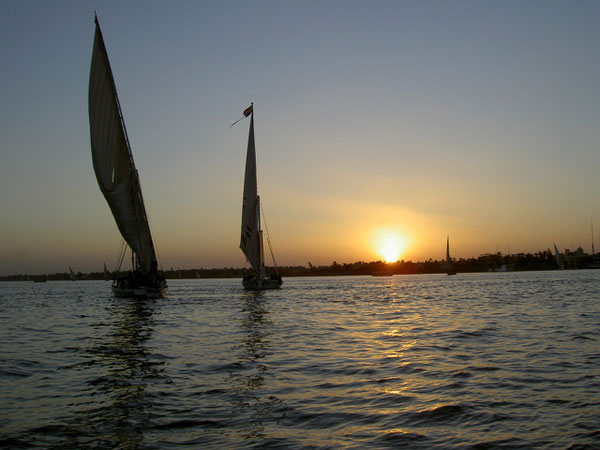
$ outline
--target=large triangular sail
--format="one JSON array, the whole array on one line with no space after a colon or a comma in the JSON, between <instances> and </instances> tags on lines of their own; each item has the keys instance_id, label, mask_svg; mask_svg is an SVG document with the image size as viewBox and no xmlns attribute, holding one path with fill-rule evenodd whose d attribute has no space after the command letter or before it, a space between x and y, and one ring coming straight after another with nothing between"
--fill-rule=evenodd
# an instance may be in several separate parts
<instances>
[{"instance_id":1,"label":"large triangular sail","mask_svg":"<svg viewBox=\"0 0 600 450\"><path fill-rule=\"evenodd\" d=\"M157 270L157 261L142 196L138 173L135 167L108 57L99 24L96 17L95 37L90 71L88 100L91 144L93 164L99 187L109 205L119 230L136 257L136 268L148 273Z\"/></svg>"},{"instance_id":2,"label":"large triangular sail","mask_svg":"<svg viewBox=\"0 0 600 450\"><path fill-rule=\"evenodd\" d=\"M263 264L263 256L262 233L260 229L260 201L257 189L257 181L256 158L254 135L253 108L251 105L244 113L245 116L251 115L246 160L243 197L240 247L254 270L258 275Z\"/></svg>"}]
</instances>

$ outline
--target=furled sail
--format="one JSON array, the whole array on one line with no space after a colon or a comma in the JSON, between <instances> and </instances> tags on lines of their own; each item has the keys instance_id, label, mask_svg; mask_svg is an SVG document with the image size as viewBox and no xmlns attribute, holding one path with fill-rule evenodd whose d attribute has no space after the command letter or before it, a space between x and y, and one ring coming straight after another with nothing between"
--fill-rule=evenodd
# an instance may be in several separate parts
<instances>
[{"instance_id":1,"label":"furled sail","mask_svg":"<svg viewBox=\"0 0 600 450\"><path fill-rule=\"evenodd\" d=\"M98 21L96 18L95 38L90 72L88 100L91 144L93 164L99 186L108 203L122 236L135 254L137 268L145 272L156 271L157 262L148 221L146 215L137 171L135 167L121 111L109 60Z\"/></svg>"},{"instance_id":2,"label":"furled sail","mask_svg":"<svg viewBox=\"0 0 600 450\"><path fill-rule=\"evenodd\" d=\"M253 113L252 106L244 111L244 116L251 115L246 160L242 212L242 219L240 247L251 265L256 272L260 274L260 269L263 263L262 250L262 239L260 227L260 201L257 190L256 154L255 150L254 131Z\"/></svg>"}]
</instances>

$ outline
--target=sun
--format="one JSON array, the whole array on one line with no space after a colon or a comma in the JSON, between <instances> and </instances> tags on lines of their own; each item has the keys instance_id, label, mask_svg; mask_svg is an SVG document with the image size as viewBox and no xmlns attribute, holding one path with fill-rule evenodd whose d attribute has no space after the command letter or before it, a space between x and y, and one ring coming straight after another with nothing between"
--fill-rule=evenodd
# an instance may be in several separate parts
<instances>
[{"instance_id":1,"label":"sun","mask_svg":"<svg viewBox=\"0 0 600 450\"><path fill-rule=\"evenodd\" d=\"M385 262L390 263L398 261L405 249L405 239L401 235L390 232L383 232L378 239L378 251L385 261Z\"/></svg>"}]
</instances>

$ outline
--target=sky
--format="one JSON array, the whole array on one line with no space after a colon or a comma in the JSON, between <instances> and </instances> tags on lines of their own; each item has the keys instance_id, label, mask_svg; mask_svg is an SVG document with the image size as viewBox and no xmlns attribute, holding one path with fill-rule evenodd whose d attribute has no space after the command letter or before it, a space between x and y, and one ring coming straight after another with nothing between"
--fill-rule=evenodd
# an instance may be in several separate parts
<instances>
[{"instance_id":1,"label":"sky","mask_svg":"<svg viewBox=\"0 0 600 450\"><path fill-rule=\"evenodd\" d=\"M93 173L90 150L87 93L96 11L101 24L162 268L244 267L245 259L238 247L248 118L229 128L254 101L259 192L273 249L279 265L328 264L382 259L381 238L398 239L400 259L417 261L445 258L446 236L450 236L452 256L460 258L491 252L535 252L553 247L591 249L593 220L596 250L600 248L600 51L600 1L349 1L186 1L0 0L0 275L25 273L88 272L114 267L122 240Z\"/></svg>"}]
</instances>

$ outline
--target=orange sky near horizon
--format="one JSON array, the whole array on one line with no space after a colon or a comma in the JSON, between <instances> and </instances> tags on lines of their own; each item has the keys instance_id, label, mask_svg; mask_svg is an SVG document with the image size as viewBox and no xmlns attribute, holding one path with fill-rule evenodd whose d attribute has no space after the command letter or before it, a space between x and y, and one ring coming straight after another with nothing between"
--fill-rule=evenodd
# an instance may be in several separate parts
<instances>
[{"instance_id":1,"label":"orange sky near horizon","mask_svg":"<svg viewBox=\"0 0 600 450\"><path fill-rule=\"evenodd\" d=\"M596 178L600 170L600 57L598 53L600 2L436 2L382 1L372 5L361 1L241 2L126 3L110 0L68 0L58 3L0 2L0 50L7 62L0 74L0 149L3 158L0 167L0 275L75 271L88 272L114 267L122 239L97 184L91 162L87 94L94 25L94 9L98 11L160 261L164 268L244 267L245 262L239 244L244 163L249 120L228 127L254 101L259 193L278 265L324 265L394 258L381 248L382 233L398 238L403 248L395 251L402 260L444 259L447 234L453 258L496 252L538 252L552 247L591 250L590 220L594 220L596 249L600 249L600 205Z\"/></svg>"}]
</instances>

